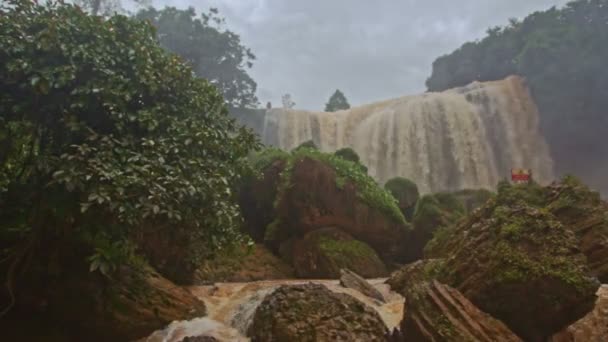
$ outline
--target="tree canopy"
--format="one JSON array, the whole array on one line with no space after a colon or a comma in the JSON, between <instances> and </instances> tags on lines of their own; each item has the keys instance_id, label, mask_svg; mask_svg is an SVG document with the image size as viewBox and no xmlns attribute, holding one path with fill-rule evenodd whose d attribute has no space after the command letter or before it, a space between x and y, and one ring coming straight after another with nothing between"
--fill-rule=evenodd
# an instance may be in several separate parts
<instances>
[{"instance_id":1,"label":"tree canopy","mask_svg":"<svg viewBox=\"0 0 608 342\"><path fill-rule=\"evenodd\" d=\"M350 105L344 94L339 90L336 90L332 95L326 105L324 110L327 112L334 112L340 110L345 110L350 108Z\"/></svg>"},{"instance_id":2,"label":"tree canopy","mask_svg":"<svg viewBox=\"0 0 608 342\"><path fill-rule=\"evenodd\" d=\"M150 21L156 29L158 39L163 47L182 57L192 68L197 76L207 79L210 83L218 88L223 95L228 106L237 108L250 107L255 107L259 104L256 95L257 83L247 74L247 69L252 67L252 61L256 59L251 50L242 45L239 36L230 30L223 29L224 19L220 17L216 8L198 16L192 7L183 10L172 7L167 7L161 10L150 8L139 11L136 18Z\"/></svg>"},{"instance_id":3,"label":"tree canopy","mask_svg":"<svg viewBox=\"0 0 608 342\"><path fill-rule=\"evenodd\" d=\"M531 14L522 21L511 20L509 26L490 28L483 40L467 43L449 55L440 57L434 62L432 76L426 81L429 91L438 91L466 84L476 80L483 81L500 79L512 74L525 76L541 114L541 128L551 147L558 173L574 173L584 178L588 182L608 192L608 182L605 177L608 167L605 157L608 153L608 146L605 142L605 135L608 130L608 71L605 64L608 55L608 0L576 0L559 9L554 7L548 10Z\"/></svg>"},{"instance_id":4,"label":"tree canopy","mask_svg":"<svg viewBox=\"0 0 608 342\"><path fill-rule=\"evenodd\" d=\"M259 144L251 131L236 126L228 117L222 97L210 83L194 76L192 69L176 56L168 53L159 45L152 26L145 22L120 15L105 18L88 15L75 6L61 3L38 4L27 0L9 0L0 5L0 208L0 236L15 235L28 240L33 236L53 234L85 241L91 248L93 269L109 272L117 259L124 254L131 239L161 226L169 226L175 234L185 234L181 248L190 252L185 262L200 260L204 253L239 240L240 213L232 197L231 186L248 167L244 157ZM23 258L27 252L9 253L9 258Z\"/></svg>"}]
</instances>

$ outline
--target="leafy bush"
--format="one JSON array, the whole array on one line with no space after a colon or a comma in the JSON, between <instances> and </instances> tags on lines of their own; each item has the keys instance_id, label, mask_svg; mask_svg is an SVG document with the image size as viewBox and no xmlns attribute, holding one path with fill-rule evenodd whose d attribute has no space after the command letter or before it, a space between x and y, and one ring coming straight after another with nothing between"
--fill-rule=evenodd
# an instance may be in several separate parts
<instances>
[{"instance_id":1,"label":"leafy bush","mask_svg":"<svg viewBox=\"0 0 608 342\"><path fill-rule=\"evenodd\" d=\"M87 15L75 6L61 3L42 5L26 0L9 0L0 5L0 200L0 232L18 227L27 236L49 232L71 237L105 235L111 242L127 240L163 225L187 237L181 248L189 252L187 261L196 262L205 252L239 240L240 213L232 199L231 186L248 167L244 156L259 144L253 134L228 119L221 95L207 81L195 77L189 67L160 47L150 24L119 15L107 19ZM102 269L97 260L111 259L121 253L97 252L94 269Z\"/></svg>"},{"instance_id":2,"label":"leafy bush","mask_svg":"<svg viewBox=\"0 0 608 342\"><path fill-rule=\"evenodd\" d=\"M400 177L395 177L385 183L384 188L396 198L399 204L400 208L408 220L412 219L416 203L420 197L417 185L412 181L408 179Z\"/></svg>"},{"instance_id":3,"label":"leafy bush","mask_svg":"<svg viewBox=\"0 0 608 342\"><path fill-rule=\"evenodd\" d=\"M342 158L353 162L358 163L360 162L360 158L358 154L351 148L347 147L335 151L337 152L333 153L337 156Z\"/></svg>"},{"instance_id":4,"label":"leafy bush","mask_svg":"<svg viewBox=\"0 0 608 342\"><path fill-rule=\"evenodd\" d=\"M309 140L302 143L292 150L292 152L303 148L314 149L318 149L318 148L314 142L313 140Z\"/></svg>"}]
</instances>

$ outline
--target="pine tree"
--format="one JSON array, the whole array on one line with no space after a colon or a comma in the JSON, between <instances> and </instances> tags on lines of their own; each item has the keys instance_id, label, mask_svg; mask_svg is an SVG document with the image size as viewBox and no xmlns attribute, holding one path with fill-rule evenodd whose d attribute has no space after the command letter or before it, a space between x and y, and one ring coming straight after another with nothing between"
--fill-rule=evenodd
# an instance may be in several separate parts
<instances>
[{"instance_id":1,"label":"pine tree","mask_svg":"<svg viewBox=\"0 0 608 342\"><path fill-rule=\"evenodd\" d=\"M350 108L350 105L344 94L339 90L337 89L331 97L325 107L325 111L328 112L334 112L340 110L345 110Z\"/></svg>"}]
</instances>

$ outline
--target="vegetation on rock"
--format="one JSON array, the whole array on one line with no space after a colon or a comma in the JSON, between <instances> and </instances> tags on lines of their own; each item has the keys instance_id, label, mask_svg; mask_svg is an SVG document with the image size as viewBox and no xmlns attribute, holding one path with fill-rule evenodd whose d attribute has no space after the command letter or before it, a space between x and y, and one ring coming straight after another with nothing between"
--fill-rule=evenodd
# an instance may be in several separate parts
<instances>
[{"instance_id":1,"label":"vegetation on rock","mask_svg":"<svg viewBox=\"0 0 608 342\"><path fill-rule=\"evenodd\" d=\"M256 342L285 341L327 342L332 341L385 341L388 330L377 312L358 300L346 294L332 292L323 285L311 284L302 285L282 286L266 297L255 312L248 334Z\"/></svg>"},{"instance_id":2,"label":"vegetation on rock","mask_svg":"<svg viewBox=\"0 0 608 342\"><path fill-rule=\"evenodd\" d=\"M140 256L145 255L164 272L162 265L178 265L183 272L172 273L172 279L186 281L197 264L219 248L242 241L240 214L231 187L249 167L244 158L258 143L252 133L229 120L221 95L205 80L193 76L192 69L160 47L150 24L119 15L103 18L88 15L75 6L61 3L38 4L32 1L10 0L0 5L0 205L0 235L2 239L2 278L8 285L10 294L19 289L19 282L33 272L42 280L68 273L88 256L91 269L119 283L121 264L137 268L146 264ZM161 261L159 246L171 245L171 249L161 251L166 261Z\"/></svg>"},{"instance_id":3,"label":"vegetation on rock","mask_svg":"<svg viewBox=\"0 0 608 342\"><path fill-rule=\"evenodd\" d=\"M324 228L309 233L295 243L293 249L293 263L297 277L314 279L321 278L336 279L340 277L340 270L346 268L366 278L375 278L385 276L387 271L385 266L373 249L364 242L356 240L348 234L336 228Z\"/></svg>"},{"instance_id":4,"label":"vegetation on rock","mask_svg":"<svg viewBox=\"0 0 608 342\"><path fill-rule=\"evenodd\" d=\"M392 194L394 198L398 201L399 207L407 220L411 221L413 217L415 208L419 198L420 197L417 185L415 183L408 179L400 177L396 177L387 181L383 187Z\"/></svg>"}]
</instances>

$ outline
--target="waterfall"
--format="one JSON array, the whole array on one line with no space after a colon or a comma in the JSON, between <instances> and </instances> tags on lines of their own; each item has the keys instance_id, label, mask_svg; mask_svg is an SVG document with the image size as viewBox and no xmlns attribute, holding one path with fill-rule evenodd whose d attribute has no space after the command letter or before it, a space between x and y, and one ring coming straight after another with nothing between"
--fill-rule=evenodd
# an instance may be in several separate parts
<instances>
[{"instance_id":1,"label":"waterfall","mask_svg":"<svg viewBox=\"0 0 608 342\"><path fill-rule=\"evenodd\" d=\"M535 180L541 183L553 180L553 165L548 146L539 132L539 114L523 79L514 75L504 80L489 82L475 82L467 86L442 92L397 98L332 113L279 109L272 109L266 112L263 126L262 139L265 144L289 150L308 140L313 140L322 151L331 152L343 147L351 147L358 153L362 162L369 168L369 174L381 182L397 176L406 177L417 183L421 192L451 191L467 188L483 188L494 189L499 180L510 176L510 168L531 168Z\"/></svg>"}]
</instances>

